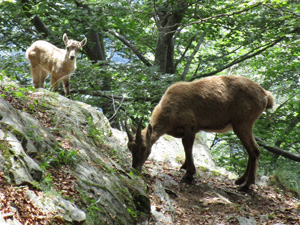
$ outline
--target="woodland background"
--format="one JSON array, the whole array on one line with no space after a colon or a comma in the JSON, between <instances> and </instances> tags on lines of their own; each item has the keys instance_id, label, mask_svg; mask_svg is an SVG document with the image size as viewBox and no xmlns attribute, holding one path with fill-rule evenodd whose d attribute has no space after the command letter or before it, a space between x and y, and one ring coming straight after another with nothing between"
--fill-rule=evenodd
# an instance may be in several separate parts
<instances>
[{"instance_id":1,"label":"woodland background","mask_svg":"<svg viewBox=\"0 0 300 225\"><path fill-rule=\"evenodd\" d=\"M0 1L0 72L31 89L32 84L28 60L25 57L25 51L35 40L44 39L64 49L62 37L65 32L70 39L81 40L87 36L88 42L78 57L77 69L71 78L72 99L86 102L103 111L114 128L121 129L126 116L136 123L143 116L149 119L153 107L157 104L167 87L180 80L189 81L208 76L222 74L246 76L259 83L267 90L272 92L277 103L274 109L261 116L254 129L255 136L264 142L267 147L278 148L293 154L300 154L300 99L299 94L300 76L300 2L296 0L270 0L262 1L250 0L238 1L230 0L224 1L158 0L146 1L117 0L57 1L20 0L16 1ZM289 188L300 194L300 182L299 163L267 151L262 147L258 175L273 175ZM209 139L213 154L218 164L241 174L246 166L247 154L233 133L222 135L216 135Z\"/></svg>"}]
</instances>

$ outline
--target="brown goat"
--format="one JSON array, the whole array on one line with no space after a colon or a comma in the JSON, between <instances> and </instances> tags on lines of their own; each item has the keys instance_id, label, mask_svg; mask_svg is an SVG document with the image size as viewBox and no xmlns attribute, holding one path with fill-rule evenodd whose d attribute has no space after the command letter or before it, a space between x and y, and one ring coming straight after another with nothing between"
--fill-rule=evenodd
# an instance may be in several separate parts
<instances>
[{"instance_id":1,"label":"brown goat","mask_svg":"<svg viewBox=\"0 0 300 225\"><path fill-rule=\"evenodd\" d=\"M30 62L31 66L31 72L33 79L33 83L35 88L44 88L44 82L48 74L52 75L51 76L51 85L56 92L61 81L63 82L66 96L69 96L70 92L70 77L71 73L75 71L76 67L76 58L79 51L86 43L87 39L85 38L80 42L72 40L68 40L68 38L66 34L63 35L63 40L66 46L66 49L60 49L48 42L40 40L35 42L27 49L26 54Z\"/></svg>"},{"instance_id":2,"label":"brown goat","mask_svg":"<svg viewBox=\"0 0 300 225\"><path fill-rule=\"evenodd\" d=\"M214 76L191 82L178 82L168 88L158 105L153 109L151 120L148 126L143 130L141 130L141 122L139 123L136 134L134 136L126 125L126 129L129 140L128 145L133 157L132 167L140 171L151 152L152 145L164 134L168 134L177 138L182 138L186 158L184 163L181 168L186 169L186 173L181 182L191 183L196 170L195 167L192 154L193 143L197 132L202 131L223 133L233 129L234 133L238 136L249 155L248 160L247 168L245 172L235 183L240 186L239 190L245 190L249 189L250 185L255 183L256 172L260 153L258 146L254 138L252 130L254 123L265 109L273 107L274 101L271 93L265 90L259 85L248 78L235 76Z\"/></svg>"}]
</instances>

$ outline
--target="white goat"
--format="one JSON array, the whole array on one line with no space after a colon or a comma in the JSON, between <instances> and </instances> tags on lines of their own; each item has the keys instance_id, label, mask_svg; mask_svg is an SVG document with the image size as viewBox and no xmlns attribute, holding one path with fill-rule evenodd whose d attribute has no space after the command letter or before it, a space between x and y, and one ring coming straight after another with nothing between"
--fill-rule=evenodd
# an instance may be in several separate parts
<instances>
[{"instance_id":1,"label":"white goat","mask_svg":"<svg viewBox=\"0 0 300 225\"><path fill-rule=\"evenodd\" d=\"M80 42L73 40L69 40L66 34L63 35L63 40L66 46L66 49L62 49L58 48L50 43L46 41L40 40L35 42L27 49L26 54L30 62L31 66L31 72L33 79L33 83L35 88L44 88L44 81L49 73L51 77L51 85L54 91L58 91L57 90L61 81L63 82L66 96L69 96L70 92L70 77L71 73L75 71L76 67L76 59L78 52L86 43L87 39L85 38Z\"/></svg>"}]
</instances>

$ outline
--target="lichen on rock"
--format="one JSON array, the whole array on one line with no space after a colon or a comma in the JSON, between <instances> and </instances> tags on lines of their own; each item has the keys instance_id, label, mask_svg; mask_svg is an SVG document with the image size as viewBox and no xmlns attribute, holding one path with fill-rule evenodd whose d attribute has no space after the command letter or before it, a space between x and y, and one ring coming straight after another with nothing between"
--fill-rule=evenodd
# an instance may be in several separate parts
<instances>
[{"instance_id":1,"label":"lichen on rock","mask_svg":"<svg viewBox=\"0 0 300 225\"><path fill-rule=\"evenodd\" d=\"M0 162L4 162L0 166L8 182L16 186L28 186L28 197L42 210L53 213L59 220L73 224L133 224L142 219L148 218L150 213L150 202L146 191L147 187L141 176L131 176L127 174L131 171L129 156L124 140L119 140L118 132L111 128L103 113L87 104L70 100L58 94L43 90L26 93L26 98L20 99L11 97L12 101L0 97ZM69 194L65 191L56 189L59 187L63 188L63 185L54 185L49 168L55 169L61 173L69 174L72 179L54 181L63 183L73 195ZM19 85L7 80L2 85L12 84L17 91ZM19 110L20 106L24 105L24 110ZM36 195L34 190L38 190L40 194ZM31 104L31 107L26 107L26 104ZM14 104L19 105L15 109Z\"/></svg>"}]
</instances>

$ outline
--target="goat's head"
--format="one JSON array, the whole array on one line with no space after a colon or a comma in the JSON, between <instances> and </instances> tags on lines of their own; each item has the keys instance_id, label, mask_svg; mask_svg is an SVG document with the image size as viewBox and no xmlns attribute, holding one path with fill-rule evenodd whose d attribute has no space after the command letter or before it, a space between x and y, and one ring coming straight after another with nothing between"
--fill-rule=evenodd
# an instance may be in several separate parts
<instances>
[{"instance_id":1,"label":"goat's head","mask_svg":"<svg viewBox=\"0 0 300 225\"><path fill-rule=\"evenodd\" d=\"M63 35L63 40L66 46L67 53L67 57L71 60L77 59L76 58L78 53L81 48L86 44L87 40L85 37L81 42L80 42L73 40L69 40L66 34Z\"/></svg>"},{"instance_id":2,"label":"goat's head","mask_svg":"<svg viewBox=\"0 0 300 225\"><path fill-rule=\"evenodd\" d=\"M141 129L142 125L142 120L138 123L138 128L136 129L132 126L132 130L135 134L135 135L130 131L127 125L127 124L125 120L125 126L128 137L128 147L132 154L132 167L138 170L139 171L141 171L144 164L151 152L151 148L152 146L151 144L152 126L149 124L147 128L142 131Z\"/></svg>"}]
</instances>

